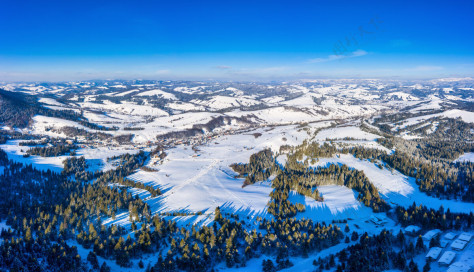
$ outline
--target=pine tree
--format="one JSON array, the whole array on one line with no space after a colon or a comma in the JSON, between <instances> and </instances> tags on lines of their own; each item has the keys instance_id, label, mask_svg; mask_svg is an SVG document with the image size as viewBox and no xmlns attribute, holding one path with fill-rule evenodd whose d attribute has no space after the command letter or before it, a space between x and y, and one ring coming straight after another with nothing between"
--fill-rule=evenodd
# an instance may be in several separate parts
<instances>
[{"instance_id":1,"label":"pine tree","mask_svg":"<svg viewBox=\"0 0 474 272\"><path fill-rule=\"evenodd\" d=\"M92 251L90 251L87 257L87 259L91 264L94 269L99 269L99 264L96 254Z\"/></svg>"},{"instance_id":2,"label":"pine tree","mask_svg":"<svg viewBox=\"0 0 474 272\"><path fill-rule=\"evenodd\" d=\"M263 260L262 265L262 271L265 272L275 272L276 270L276 269L272 261L273 260L268 259L267 260Z\"/></svg>"},{"instance_id":3,"label":"pine tree","mask_svg":"<svg viewBox=\"0 0 474 272\"><path fill-rule=\"evenodd\" d=\"M347 223L344 230L346 233L350 231L350 229Z\"/></svg>"},{"instance_id":4,"label":"pine tree","mask_svg":"<svg viewBox=\"0 0 474 272\"><path fill-rule=\"evenodd\" d=\"M351 236L351 240L353 241L357 241L359 237L358 233L354 231L353 231Z\"/></svg>"},{"instance_id":5,"label":"pine tree","mask_svg":"<svg viewBox=\"0 0 474 272\"><path fill-rule=\"evenodd\" d=\"M429 248L436 247L440 246L439 237L435 237L431 239L429 243Z\"/></svg>"},{"instance_id":6,"label":"pine tree","mask_svg":"<svg viewBox=\"0 0 474 272\"><path fill-rule=\"evenodd\" d=\"M413 260L412 258L411 260L408 267L410 272L419 272L418 266L416 264Z\"/></svg>"},{"instance_id":7,"label":"pine tree","mask_svg":"<svg viewBox=\"0 0 474 272\"><path fill-rule=\"evenodd\" d=\"M423 251L424 249L424 244L421 236L418 236L416 243L416 251L419 252Z\"/></svg>"},{"instance_id":8,"label":"pine tree","mask_svg":"<svg viewBox=\"0 0 474 272\"><path fill-rule=\"evenodd\" d=\"M32 236L31 229L28 227L25 234L25 241L27 242L31 242L32 240Z\"/></svg>"},{"instance_id":9,"label":"pine tree","mask_svg":"<svg viewBox=\"0 0 474 272\"><path fill-rule=\"evenodd\" d=\"M423 268L423 272L429 272L431 269L430 261L428 260L427 259L426 263Z\"/></svg>"},{"instance_id":10,"label":"pine tree","mask_svg":"<svg viewBox=\"0 0 474 272\"><path fill-rule=\"evenodd\" d=\"M220 223L221 222L223 218L220 210L220 207L219 206L215 208L215 221Z\"/></svg>"},{"instance_id":11,"label":"pine tree","mask_svg":"<svg viewBox=\"0 0 474 272\"><path fill-rule=\"evenodd\" d=\"M330 259L329 263L330 267L334 267L335 265L335 259L333 254L330 255Z\"/></svg>"},{"instance_id":12,"label":"pine tree","mask_svg":"<svg viewBox=\"0 0 474 272\"><path fill-rule=\"evenodd\" d=\"M400 230L398 234L397 235L397 241L399 244L399 245L403 247L405 244L406 239L404 233Z\"/></svg>"},{"instance_id":13,"label":"pine tree","mask_svg":"<svg viewBox=\"0 0 474 272\"><path fill-rule=\"evenodd\" d=\"M111 270L109 266L107 265L105 261L104 261L101 267L100 268L100 272L110 272Z\"/></svg>"}]
</instances>

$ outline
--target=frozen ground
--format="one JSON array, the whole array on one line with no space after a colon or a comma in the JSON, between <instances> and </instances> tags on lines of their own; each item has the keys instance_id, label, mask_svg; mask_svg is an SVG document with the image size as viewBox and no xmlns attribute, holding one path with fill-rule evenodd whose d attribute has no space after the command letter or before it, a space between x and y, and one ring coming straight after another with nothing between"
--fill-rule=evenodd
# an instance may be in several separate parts
<instances>
[{"instance_id":1,"label":"frozen ground","mask_svg":"<svg viewBox=\"0 0 474 272\"><path fill-rule=\"evenodd\" d=\"M295 125L270 128L262 128L235 135L222 136L209 142L205 145L198 147L199 151L193 151L190 146L181 145L167 151L168 155L162 164L155 165L151 161L149 165L159 171L155 172L148 172L140 170L127 178L159 188L165 193L158 197L147 199L147 203L151 206L154 213L178 211L196 212L203 211L207 214L212 213L217 206L222 206L227 211L253 217L265 213L270 193L272 189L269 182L263 182L242 188L243 180L234 178L236 174L229 166L233 163L247 163L251 155L266 148L278 151L280 146L284 144L295 145L301 144L309 135L305 130L295 128ZM116 223L128 224L128 214L122 217L117 216ZM311 130L324 126L329 126L327 122L311 124ZM253 133L262 133L260 137L255 137ZM201 221L203 217L194 219Z\"/></svg>"},{"instance_id":2,"label":"frozen ground","mask_svg":"<svg viewBox=\"0 0 474 272\"><path fill-rule=\"evenodd\" d=\"M62 161L69 157L67 156L50 157L30 156L25 158L23 156L30 147L26 146L19 146L18 144L22 140L12 140L4 144L0 145L0 148L4 150L7 154L9 159L14 161L19 162L26 164L31 164L39 170L43 170L45 171L49 169L56 172L61 172L63 167Z\"/></svg>"},{"instance_id":3,"label":"frozen ground","mask_svg":"<svg viewBox=\"0 0 474 272\"><path fill-rule=\"evenodd\" d=\"M290 193L290 201L293 203L298 203L305 204L307 211L297 214L297 218L310 218L314 220L330 222L333 220L352 218L353 219L368 219L373 213L371 209L361 204L357 199L357 192L343 186L331 185L325 186L318 186L318 190L324 199L324 202L318 202L312 198L300 195L295 192Z\"/></svg>"},{"instance_id":4,"label":"frozen ground","mask_svg":"<svg viewBox=\"0 0 474 272\"><path fill-rule=\"evenodd\" d=\"M6 220L2 220L4 221L0 221L0 232L3 230L8 230L12 228L6 224Z\"/></svg>"},{"instance_id":5,"label":"frozen ground","mask_svg":"<svg viewBox=\"0 0 474 272\"><path fill-rule=\"evenodd\" d=\"M87 161L89 167L88 170L94 172L97 170L107 171L115 168L118 166L112 162L108 161L107 158L118 156L129 153L130 154L134 154L139 152L139 150L124 146L122 147L109 147L105 146L103 147L91 148L89 147L80 149L76 151L76 157L84 156Z\"/></svg>"},{"instance_id":6,"label":"frozen ground","mask_svg":"<svg viewBox=\"0 0 474 272\"><path fill-rule=\"evenodd\" d=\"M459 162L457 161L461 162L466 161L474 162L474 153L472 152L468 152L470 153L466 153L462 155L457 159L453 162Z\"/></svg>"},{"instance_id":7,"label":"frozen ground","mask_svg":"<svg viewBox=\"0 0 474 272\"><path fill-rule=\"evenodd\" d=\"M364 173L368 178L377 188L383 197L390 203L394 203L406 207L410 205L414 202L418 204L422 204L430 208L438 209L442 205L445 209L449 208L453 212L465 212L474 211L474 203L469 203L453 200L443 200L433 197L431 197L419 191L418 187L415 182L414 178L408 177L393 169L391 170L385 168L381 169L374 163L372 163L367 160L360 160L351 155L340 154L339 157L329 158L320 158L318 162L312 166L322 166L324 167L330 164L345 164L350 167L364 172Z\"/></svg>"},{"instance_id":8,"label":"frozen ground","mask_svg":"<svg viewBox=\"0 0 474 272\"><path fill-rule=\"evenodd\" d=\"M11 140L4 144L0 145L0 149L3 149L7 154L9 159L18 162L20 162L26 165L31 164L39 170L46 170L50 169L51 171L60 172L63 170L63 161L71 156L66 156L48 157L35 156L23 157L27 150L32 147L26 146L19 146L19 142L23 140ZM100 147L96 148L86 147L76 150L76 157L84 156L87 161L89 166L88 170L92 172L99 170L107 171L116 167L112 162L108 162L106 158L116 156L128 153L133 154L139 152L139 150L125 147Z\"/></svg>"},{"instance_id":9,"label":"frozen ground","mask_svg":"<svg viewBox=\"0 0 474 272\"><path fill-rule=\"evenodd\" d=\"M32 83L5 84L3 88L39 95L39 102L52 109L81 111L89 121L104 126L117 126L119 130L105 132L114 136L134 133L133 144L116 147L90 144L78 150L78 156L86 156L90 171L111 169L117 166L117 161L107 161L107 157L128 153L138 152L138 148L155 142L157 135L188 129L197 124L204 124L219 116L246 117L265 127L232 135L221 135L194 150L190 146L180 145L165 151L169 154L162 163L150 158L147 165L158 172L137 171L127 178L160 188L164 194L158 197L151 197L150 193L142 189L128 188L129 192L145 200L156 214L167 212L205 212L201 215L169 216L164 218L175 220L180 226L211 223L215 207L220 206L224 212L250 218L247 223L252 225L252 218L257 215L268 216L266 209L271 189L269 180L242 188L243 179L237 179L229 165L233 163L246 163L251 155L265 148L278 151L281 145L297 145L307 138L323 143L329 140L339 146L366 146L391 152L376 142L380 136L363 131L359 128L360 118L373 118L384 111L398 112L409 106L412 113L430 112L435 109L443 112L408 119L393 126L395 130L419 124L432 117L460 118L466 122L474 123L474 112L465 110L449 109L445 105L453 105L453 101L473 101L472 88L464 88L462 95L453 87L435 88L427 94L427 84L414 84L400 88L375 81L364 85L356 83L320 81L314 84L284 83L280 86L269 84L264 92L247 93L245 88L217 87L199 83L188 86L181 84L131 84L124 82L111 82L99 87L94 83L66 83L62 86L40 86ZM326 166L331 163L342 164L363 171L388 202L406 207L415 201L436 209L442 205L454 212L474 211L474 204L433 198L419 191L414 179L387 168L380 169L376 164L347 155L321 159L313 166ZM382 229L369 222L373 211L357 201L357 192L345 187L330 185L317 188L325 200L321 202L291 192L290 200L304 204L307 210L296 217L328 222L347 218L351 231L377 233ZM36 156L22 157L28 147L19 147L17 141L10 141L0 147L6 151L11 159L35 166L40 169L62 171L62 162L67 156L44 158ZM96 132L75 122L44 116L34 116L32 126L22 131L34 134L65 137L48 129L70 126ZM283 271L313 271L312 260L341 250L353 242L322 251L307 258L292 258L294 266ZM247 262L247 267L227 269L223 263L218 270L260 271L263 256ZM117 215L117 220L105 219L106 224L116 223L129 226L128 211ZM248 125L236 122L215 130L233 133ZM136 260L132 268L120 268L112 261L107 261L114 271L134 271L138 268ZM313 138L315 129L341 123L345 125L322 130ZM156 255L143 255L145 264L156 262ZM455 161L474 160L473 153L466 153ZM399 227L391 219L384 227L397 231ZM472 255L459 255L458 261L468 262L472 259ZM80 255L85 259L89 251L78 246ZM295 125L308 122L308 132ZM417 137L405 131L401 136L407 139ZM283 165L287 156L281 155L276 159ZM65 91L71 94L69 99L62 99ZM424 264L423 255L415 260ZM438 267L434 266L431 271L443 271ZM427 131L436 131L436 124ZM123 130L132 127L144 130ZM258 138L254 133L262 133ZM281 92L282 86L287 92Z\"/></svg>"},{"instance_id":10,"label":"frozen ground","mask_svg":"<svg viewBox=\"0 0 474 272\"><path fill-rule=\"evenodd\" d=\"M153 213L158 213L179 211L183 212L205 212L200 216L186 216L172 218L182 224L197 223L208 223L212 221L212 214L216 206L221 206L224 212L228 212L245 217L266 216L266 206L269 200L269 194L272 189L269 182L261 182L242 188L243 180L234 178L235 174L229 166L233 163L246 163L251 155L265 148L270 148L277 152L282 144L296 145L301 144L303 140L311 136L316 129L331 124L327 122L309 124L310 132L298 128L294 126L286 126L271 128L263 128L236 135L222 136L198 147L199 151L195 152L188 146L181 145L167 151L168 155L162 164L155 165L152 160L149 165L159 171L149 172L140 170L128 177L134 181L160 188L165 193L159 197L149 198L147 194L141 195L152 208ZM330 222L335 219L345 219L350 218L359 222L366 222L373 213L371 209L362 205L357 200L357 193L345 187L337 186L322 186L317 188L325 198L325 202L318 202L312 199L294 193L290 196L292 201L306 204L306 211L297 215L298 218L312 218L313 220ZM404 178L399 178L389 185L393 189L399 187L399 191L405 194L414 189L408 185L399 185L398 182L405 182ZM110 219L103 221L107 224L116 223L129 226L128 213L118 214L115 222ZM374 135L362 133L363 137L373 139ZM278 156L279 163L284 163L284 156ZM253 133L262 133L262 136L256 138Z\"/></svg>"},{"instance_id":11,"label":"frozen ground","mask_svg":"<svg viewBox=\"0 0 474 272\"><path fill-rule=\"evenodd\" d=\"M474 123L474 112L464 111L465 110L460 110L454 109L456 110L450 110L439 113L420 116L406 119L402 124L397 125L392 129L395 130L405 128L408 126L414 125L431 118L438 117L443 117L457 119L455 118L460 118L465 122L470 123Z\"/></svg>"},{"instance_id":12,"label":"frozen ground","mask_svg":"<svg viewBox=\"0 0 474 272\"><path fill-rule=\"evenodd\" d=\"M375 141L382 136L363 131L360 127L358 122L352 122L351 125L340 126L326 129L323 129L317 133L317 135L310 140L318 141L322 144L329 141L337 146L341 148L346 147L352 147L361 146L367 148L372 148L381 150L387 153L393 152Z\"/></svg>"},{"instance_id":13,"label":"frozen ground","mask_svg":"<svg viewBox=\"0 0 474 272\"><path fill-rule=\"evenodd\" d=\"M340 126L342 127L331 128L322 130L316 135L315 140L323 141L324 140L340 140L346 138L353 138L353 139L373 141L381 137L377 135L366 132L361 130L360 127L352 126Z\"/></svg>"},{"instance_id":14,"label":"frozen ground","mask_svg":"<svg viewBox=\"0 0 474 272\"><path fill-rule=\"evenodd\" d=\"M151 90L139 93L138 96L158 96L166 99L173 100L177 100L176 96L170 93L163 91L159 89L153 89L155 90Z\"/></svg>"}]
</instances>

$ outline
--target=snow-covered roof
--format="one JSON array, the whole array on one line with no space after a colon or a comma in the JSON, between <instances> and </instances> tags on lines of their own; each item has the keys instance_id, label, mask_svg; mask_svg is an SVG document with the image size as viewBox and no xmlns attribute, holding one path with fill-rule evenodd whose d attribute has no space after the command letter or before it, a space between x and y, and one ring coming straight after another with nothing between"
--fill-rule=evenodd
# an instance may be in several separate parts
<instances>
[{"instance_id":1,"label":"snow-covered roof","mask_svg":"<svg viewBox=\"0 0 474 272\"><path fill-rule=\"evenodd\" d=\"M446 251L441 257L438 262L439 264L443 265L447 265L451 264L456 255L456 253L452 251Z\"/></svg>"},{"instance_id":2,"label":"snow-covered roof","mask_svg":"<svg viewBox=\"0 0 474 272\"><path fill-rule=\"evenodd\" d=\"M441 230L437 229L433 229L435 230L431 230L424 234L422 237L424 240L430 240L435 237L441 233Z\"/></svg>"},{"instance_id":3,"label":"snow-covered roof","mask_svg":"<svg viewBox=\"0 0 474 272\"><path fill-rule=\"evenodd\" d=\"M453 240L456 236L457 235L451 232L446 233L443 237L445 239L449 240Z\"/></svg>"},{"instance_id":4,"label":"snow-covered roof","mask_svg":"<svg viewBox=\"0 0 474 272\"><path fill-rule=\"evenodd\" d=\"M405 230L407 232L418 232L421 228L417 226L413 225L410 225L406 227Z\"/></svg>"},{"instance_id":5,"label":"snow-covered roof","mask_svg":"<svg viewBox=\"0 0 474 272\"><path fill-rule=\"evenodd\" d=\"M436 260L439 256L442 250L440 247L432 247L429 251L426 256L426 258L433 258L431 259Z\"/></svg>"},{"instance_id":6,"label":"snow-covered roof","mask_svg":"<svg viewBox=\"0 0 474 272\"><path fill-rule=\"evenodd\" d=\"M462 240L458 238L459 239L457 239L451 244L451 248L452 248L456 250L463 250L467 244L467 242Z\"/></svg>"},{"instance_id":7,"label":"snow-covered roof","mask_svg":"<svg viewBox=\"0 0 474 272\"><path fill-rule=\"evenodd\" d=\"M459 234L461 235L457 238L463 241L469 242L471 240L472 236L472 234L464 232L465 233Z\"/></svg>"},{"instance_id":8,"label":"snow-covered roof","mask_svg":"<svg viewBox=\"0 0 474 272\"><path fill-rule=\"evenodd\" d=\"M449 241L447 240L442 239L441 241L440 239L440 247L444 248L448 245Z\"/></svg>"},{"instance_id":9,"label":"snow-covered roof","mask_svg":"<svg viewBox=\"0 0 474 272\"><path fill-rule=\"evenodd\" d=\"M471 268L471 266L470 265L465 263L466 262L454 262L454 263L450 265L447 271L448 272L469 272Z\"/></svg>"},{"instance_id":10,"label":"snow-covered roof","mask_svg":"<svg viewBox=\"0 0 474 272\"><path fill-rule=\"evenodd\" d=\"M378 225L387 223L387 219L382 217L383 216L376 215L372 215L371 218L370 218L373 223Z\"/></svg>"}]
</instances>

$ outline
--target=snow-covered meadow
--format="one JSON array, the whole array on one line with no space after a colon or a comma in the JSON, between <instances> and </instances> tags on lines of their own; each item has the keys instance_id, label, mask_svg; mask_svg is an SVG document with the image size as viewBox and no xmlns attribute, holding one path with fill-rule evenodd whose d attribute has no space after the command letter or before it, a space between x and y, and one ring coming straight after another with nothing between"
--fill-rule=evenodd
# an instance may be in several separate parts
<instances>
[{"instance_id":1,"label":"snow-covered meadow","mask_svg":"<svg viewBox=\"0 0 474 272\"><path fill-rule=\"evenodd\" d=\"M383 197L387 202L407 207L415 202L419 205L422 204L430 208L439 209L442 205L445 209L449 208L453 212L465 212L474 211L474 203L469 203L453 200L442 200L438 198L429 196L424 193L419 191L418 187L415 182L414 178L406 176L394 169L389 169L384 166L382 170L376 164L366 160L358 159L351 155L341 154L333 158L321 158L312 166L317 167L325 167L331 164L344 164L352 168L363 172L376 187Z\"/></svg>"},{"instance_id":2,"label":"snow-covered meadow","mask_svg":"<svg viewBox=\"0 0 474 272\"><path fill-rule=\"evenodd\" d=\"M302 143L314 131L318 128L331 125L329 122L311 123L309 134L306 130L296 128L296 126L282 126L270 128L262 128L238 134L220 136L204 145L198 147L199 151L194 151L190 146L180 145L166 151L168 154L162 164L154 164L153 160L147 165L157 170L156 172L150 172L139 170L127 178L134 181L160 188L164 192L161 196L145 199L154 213L175 212L204 212L204 216L194 217L195 222L205 219L217 206L221 206L226 211L252 217L265 215L270 193L272 189L269 182L262 182L242 188L243 179L234 178L237 174L229 166L234 163L247 163L251 155L269 147L275 152L279 152L279 147L285 144L296 146ZM103 222L112 223L129 224L127 215L118 215L116 221L107 220ZM262 136L254 136L261 132Z\"/></svg>"}]
</instances>

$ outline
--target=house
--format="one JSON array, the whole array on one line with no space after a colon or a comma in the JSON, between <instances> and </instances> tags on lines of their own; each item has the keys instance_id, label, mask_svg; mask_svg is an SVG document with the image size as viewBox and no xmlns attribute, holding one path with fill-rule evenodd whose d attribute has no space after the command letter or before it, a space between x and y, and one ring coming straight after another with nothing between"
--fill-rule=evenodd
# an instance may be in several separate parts
<instances>
[{"instance_id":1,"label":"house","mask_svg":"<svg viewBox=\"0 0 474 272\"><path fill-rule=\"evenodd\" d=\"M453 240L456 236L457 235L451 232L446 233L443 237L444 239L449 240Z\"/></svg>"},{"instance_id":2,"label":"house","mask_svg":"<svg viewBox=\"0 0 474 272\"><path fill-rule=\"evenodd\" d=\"M467 233L465 232L461 234L460 235L458 238L460 240L468 242L471 240L472 236L470 233Z\"/></svg>"},{"instance_id":3,"label":"house","mask_svg":"<svg viewBox=\"0 0 474 272\"><path fill-rule=\"evenodd\" d=\"M462 250L465 248L468 242L464 241L459 238L457 239L451 244L451 248L455 250L461 251Z\"/></svg>"},{"instance_id":4,"label":"house","mask_svg":"<svg viewBox=\"0 0 474 272\"><path fill-rule=\"evenodd\" d=\"M447 266L451 264L454 259L456 255L456 253L452 251L446 251L441 257L438 262L439 265L442 265Z\"/></svg>"},{"instance_id":5,"label":"house","mask_svg":"<svg viewBox=\"0 0 474 272\"><path fill-rule=\"evenodd\" d=\"M440 236L441 230L437 229L433 229L435 230L431 230L426 233L422 236L422 239L425 241L432 241L430 240L438 236L439 234Z\"/></svg>"},{"instance_id":6,"label":"house","mask_svg":"<svg viewBox=\"0 0 474 272\"><path fill-rule=\"evenodd\" d=\"M410 235L414 236L418 234L420 232L421 228L417 226L413 225L409 225L411 226L408 226L404 229L407 234Z\"/></svg>"},{"instance_id":7,"label":"house","mask_svg":"<svg viewBox=\"0 0 474 272\"><path fill-rule=\"evenodd\" d=\"M441 240L440 241L440 247L444 248L448 245L449 241L444 239L443 239Z\"/></svg>"},{"instance_id":8,"label":"house","mask_svg":"<svg viewBox=\"0 0 474 272\"><path fill-rule=\"evenodd\" d=\"M426 259L430 259L430 257L433 261L434 260L438 259L439 255L441 254L442 248L438 247L432 247L429 251L425 257Z\"/></svg>"},{"instance_id":9,"label":"house","mask_svg":"<svg viewBox=\"0 0 474 272\"><path fill-rule=\"evenodd\" d=\"M378 215L372 215L370 219L375 225L383 225L387 223L387 219Z\"/></svg>"}]
</instances>

